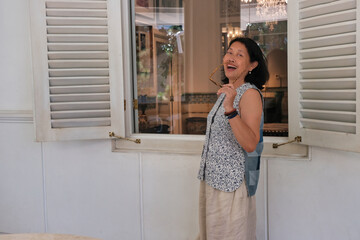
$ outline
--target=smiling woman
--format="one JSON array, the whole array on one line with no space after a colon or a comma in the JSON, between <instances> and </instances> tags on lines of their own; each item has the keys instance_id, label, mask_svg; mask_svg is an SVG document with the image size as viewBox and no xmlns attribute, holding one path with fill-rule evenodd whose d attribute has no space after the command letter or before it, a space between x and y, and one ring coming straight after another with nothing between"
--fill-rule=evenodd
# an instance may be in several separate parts
<instances>
[{"instance_id":1,"label":"smiling woman","mask_svg":"<svg viewBox=\"0 0 360 240\"><path fill-rule=\"evenodd\" d=\"M255 40L265 54L271 56L270 81L264 86L257 87L263 89L265 114L265 135L287 136L287 56L286 51L287 47L286 16L271 22L266 16L256 16L257 6L256 2L244 4L239 1L204 0L183 2L183 0L157 0L139 4L137 1L134 8L134 22L135 28L133 45L135 50L134 59L136 63L134 67L134 95L137 100L137 106L134 110L135 120L135 133L184 134L205 134L206 126L206 117L217 99L216 93L222 80L227 81L223 71L238 71L237 66L227 65L214 73L211 78L216 84L207 80L209 75L220 62L223 56L229 54L239 55L231 49L226 53L229 42L234 38L240 36L247 36Z\"/></svg>"}]
</instances>

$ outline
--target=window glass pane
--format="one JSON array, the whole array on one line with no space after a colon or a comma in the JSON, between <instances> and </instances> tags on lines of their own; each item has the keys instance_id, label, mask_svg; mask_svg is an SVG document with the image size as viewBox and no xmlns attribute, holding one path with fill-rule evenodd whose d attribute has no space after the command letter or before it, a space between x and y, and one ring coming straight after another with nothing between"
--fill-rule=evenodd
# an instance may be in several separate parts
<instances>
[{"instance_id":1,"label":"window glass pane","mask_svg":"<svg viewBox=\"0 0 360 240\"><path fill-rule=\"evenodd\" d=\"M144 133L179 134L204 134L206 127L206 118L217 98L216 92L218 87L209 80L209 75L221 64L228 45L232 38L242 36L249 37L255 40L263 50L268 59L270 78L263 91L265 102L264 108L265 118L264 135L281 136L287 136L287 25L286 4L285 0L272 1L250 2L243 0L197 0L184 2L180 0L135 0L135 22L134 43L136 64L134 72L134 93L138 100L138 109L134 109L135 117L135 132ZM214 74L213 79L219 83L224 76L222 68Z\"/></svg>"}]
</instances>

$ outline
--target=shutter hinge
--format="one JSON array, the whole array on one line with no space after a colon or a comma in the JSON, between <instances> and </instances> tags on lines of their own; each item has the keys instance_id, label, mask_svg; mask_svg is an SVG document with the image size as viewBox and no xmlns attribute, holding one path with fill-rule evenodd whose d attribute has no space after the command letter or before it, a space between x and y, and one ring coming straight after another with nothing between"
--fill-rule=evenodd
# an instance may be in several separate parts
<instances>
[{"instance_id":1,"label":"shutter hinge","mask_svg":"<svg viewBox=\"0 0 360 240\"><path fill-rule=\"evenodd\" d=\"M137 99L133 99L133 108L134 110L138 110L138 100Z\"/></svg>"},{"instance_id":2,"label":"shutter hinge","mask_svg":"<svg viewBox=\"0 0 360 240\"><path fill-rule=\"evenodd\" d=\"M135 142L133 143L140 144L141 142L141 140L139 139L134 139L118 136L114 134L116 133L112 132L109 132L109 137L112 138L120 139Z\"/></svg>"},{"instance_id":3,"label":"shutter hinge","mask_svg":"<svg viewBox=\"0 0 360 240\"><path fill-rule=\"evenodd\" d=\"M296 136L294 139L284 143L275 143L273 144L273 148L278 148L280 146L291 143L296 142L300 142L302 141L302 137L300 136Z\"/></svg>"},{"instance_id":4,"label":"shutter hinge","mask_svg":"<svg viewBox=\"0 0 360 240\"><path fill-rule=\"evenodd\" d=\"M124 100L124 111L126 111L126 100Z\"/></svg>"}]
</instances>

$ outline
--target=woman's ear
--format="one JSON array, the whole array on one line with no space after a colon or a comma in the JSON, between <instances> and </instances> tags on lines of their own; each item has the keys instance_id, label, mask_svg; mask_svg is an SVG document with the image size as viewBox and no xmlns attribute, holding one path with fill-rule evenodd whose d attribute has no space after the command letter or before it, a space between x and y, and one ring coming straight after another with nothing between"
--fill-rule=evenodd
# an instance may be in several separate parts
<instances>
[{"instance_id":1,"label":"woman's ear","mask_svg":"<svg viewBox=\"0 0 360 240\"><path fill-rule=\"evenodd\" d=\"M251 62L250 67L251 65L251 70L249 71L251 71L257 67L258 65L258 61L253 61L255 62Z\"/></svg>"}]
</instances>

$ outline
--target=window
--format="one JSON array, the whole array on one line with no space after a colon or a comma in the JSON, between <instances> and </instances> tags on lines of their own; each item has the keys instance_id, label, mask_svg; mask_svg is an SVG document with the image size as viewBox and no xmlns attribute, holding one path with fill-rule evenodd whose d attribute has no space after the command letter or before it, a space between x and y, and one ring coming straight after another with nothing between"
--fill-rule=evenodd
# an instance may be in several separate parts
<instances>
[{"instance_id":1,"label":"window","mask_svg":"<svg viewBox=\"0 0 360 240\"><path fill-rule=\"evenodd\" d=\"M136 62L134 74L134 94L138 101L138 109L135 109L135 132L142 133L175 134L204 134L206 127L206 118L217 98L217 87L207 79L209 75L221 62L230 41L235 37L244 36L252 38L257 42L267 56L269 63L270 78L263 91L265 103L265 120L264 135L273 136L287 136L288 129L287 98L287 26L286 5L285 1L276 7L269 8L261 3L254 2L243 3L239 0L218 1L210 1L203 0L195 1L170 0L166 1L135 1L134 20L135 24L134 41L134 58ZM215 77L219 83L224 76L223 69Z\"/></svg>"},{"instance_id":2,"label":"window","mask_svg":"<svg viewBox=\"0 0 360 240\"><path fill-rule=\"evenodd\" d=\"M276 124L286 124L286 104L286 82L289 88L289 139L301 135L303 144L360 152L360 127L359 68L357 62L360 56L357 19L359 15L356 0L318 0L289 1L287 8L289 18L272 23L271 19L261 21L251 20L256 14L256 3L244 4L239 1L219 1L205 9L202 1L167 1L163 0L133 1L104 0L100 1L79 1L35 0L30 3L34 84L36 137L38 141L51 141L81 139L109 138L109 132L114 131L117 135L130 137L134 135L142 139L141 149L148 151L171 151L193 153L195 148L201 150L202 142L203 121L215 99L213 94L217 88L206 78L213 69L221 63L221 59L231 27L233 35L241 29L243 34L253 36L263 48L269 59L270 68L275 70L274 81L265 88L264 95L278 105L281 96L281 115L267 115ZM136 23L131 44L130 2L133 4ZM134 149L135 144L117 140L114 148ZM138 109L134 120L130 100L138 96ZM283 54L287 47L289 56L287 76ZM295 153L294 145L289 145L287 153ZM283 34L288 21L291 26L288 33ZM131 81L131 66L133 66L135 82ZM149 18L154 21L156 28L148 24ZM218 5L224 2L230 3L229 7ZM216 78L220 81L222 72L218 72ZM265 144L270 141L274 138L265 138ZM144 112L147 122L142 122ZM217 50L208 46L219 46ZM132 56L131 45L135 46ZM166 134L145 134L147 132ZM275 155L283 149L277 149ZM166 133L179 134L174 136ZM288 76L288 81L283 80Z\"/></svg>"}]
</instances>

